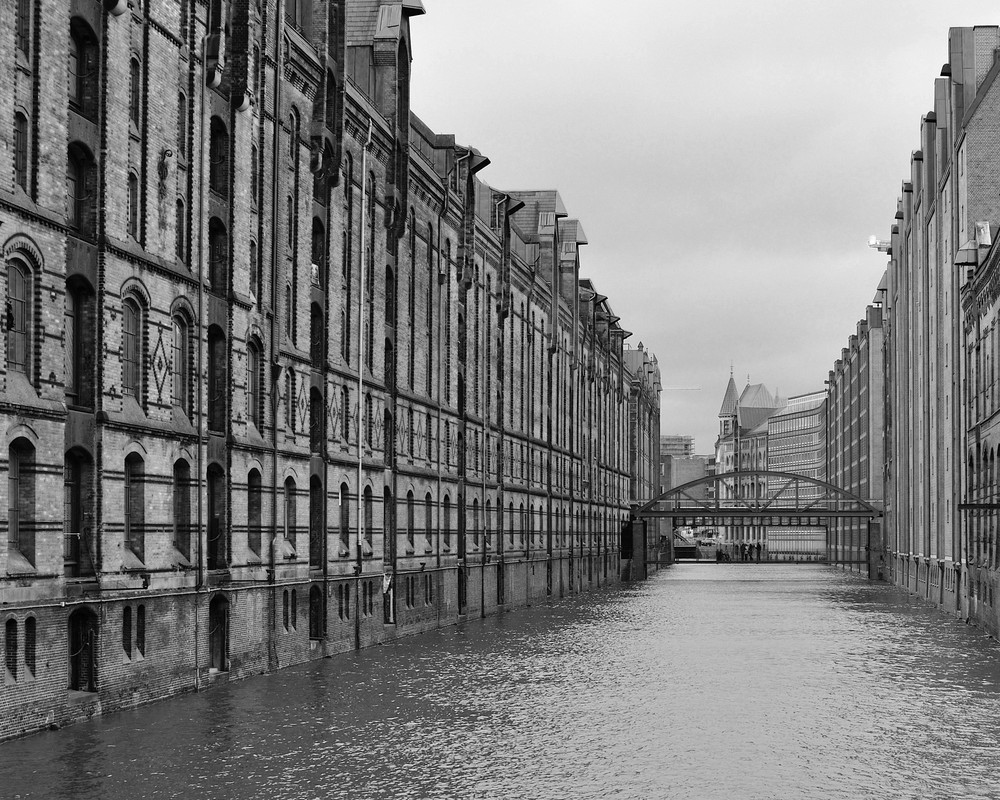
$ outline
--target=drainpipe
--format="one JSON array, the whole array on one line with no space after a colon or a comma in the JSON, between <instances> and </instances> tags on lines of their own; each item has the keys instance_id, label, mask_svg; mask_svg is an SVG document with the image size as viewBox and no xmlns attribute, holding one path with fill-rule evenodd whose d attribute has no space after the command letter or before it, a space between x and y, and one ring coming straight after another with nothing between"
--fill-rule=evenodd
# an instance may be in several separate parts
<instances>
[{"instance_id":1,"label":"drainpipe","mask_svg":"<svg viewBox=\"0 0 1000 800\"><path fill-rule=\"evenodd\" d=\"M272 532L269 550L270 567L269 572L271 621L268 653L270 670L275 671L278 666L274 638L277 622L275 541L277 528L278 452L278 376L281 371L275 369L277 358L277 338L279 334L277 285L278 279L278 229L280 132L281 74L282 70L281 55L284 32L282 4L278 2L275 7L274 78L272 158L271 269L270 303L271 307L270 334L270 369L272 425L271 430L271 447L272 477L271 506Z\"/></svg>"},{"instance_id":2,"label":"drainpipe","mask_svg":"<svg viewBox=\"0 0 1000 800\"><path fill-rule=\"evenodd\" d=\"M357 440L358 463L357 500L358 528L356 544L355 629L355 647L360 650L360 593L362 565L362 524L363 440L367 427L367 411L364 401L364 357L365 337L364 333L365 319L364 309L365 299L365 274L366 264L365 233L367 226L367 204L368 170L367 165L368 151L372 141L373 125L369 118L367 138L362 155L362 195L360 221L361 225L358 312L358 390L359 424Z\"/></svg>"},{"instance_id":3,"label":"drainpipe","mask_svg":"<svg viewBox=\"0 0 1000 800\"><path fill-rule=\"evenodd\" d=\"M438 357L436 361L437 380L436 393L437 421L437 496L436 507L437 511L436 540L436 559L438 571L442 566L441 543L441 501L442 479L441 456L442 445L441 428L442 412L442 364L444 360L441 356L442 328L443 321L442 306L445 294L442 288L448 279L449 264L445 265L443 276L441 270L441 234L443 221L448 212L450 196L449 189L449 175L457 168L457 164L451 170L447 170L443 183L443 204L438 216L437 237L436 248L438 263L437 337L438 345ZM440 602L437 609L440 618Z\"/></svg>"},{"instance_id":4,"label":"drainpipe","mask_svg":"<svg viewBox=\"0 0 1000 800\"><path fill-rule=\"evenodd\" d=\"M196 691L200 690L200 629L199 596L205 586L204 521L204 507L206 486L204 478L206 456L205 452L206 444L204 405L204 383L203 374L206 325L204 295L204 232L203 228L205 199L204 184L204 138L207 88L203 79L200 91L199 116L202 134L199 155L198 193L199 199L198 230L198 267L197 274L198 284L197 295L198 317L198 366L197 373L198 421L197 425L198 435L197 463L198 485L197 520L198 541L197 546L197 582L194 613L195 631L194 641L195 683ZM207 69L207 50L208 34L202 37L202 60L203 70Z\"/></svg>"}]
</instances>

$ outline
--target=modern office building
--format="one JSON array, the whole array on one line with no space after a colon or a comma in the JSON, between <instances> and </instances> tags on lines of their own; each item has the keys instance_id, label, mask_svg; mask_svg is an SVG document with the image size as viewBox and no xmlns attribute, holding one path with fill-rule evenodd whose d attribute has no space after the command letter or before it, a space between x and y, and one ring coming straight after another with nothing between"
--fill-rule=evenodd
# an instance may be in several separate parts
<instances>
[{"instance_id":1,"label":"modern office building","mask_svg":"<svg viewBox=\"0 0 1000 800\"><path fill-rule=\"evenodd\" d=\"M424 11L419 0L147 3L20 0L8 6L1 86L0 223L7 301L0 379L8 547L0 549L0 622L5 628L0 738L59 724L613 581L621 574L620 543L634 491L629 469L641 466L644 486L658 445L658 399L645 362L632 371L622 354L627 332L580 267L584 232L555 190L500 191L479 179L489 158L422 123L410 110L411 22ZM629 400L639 401L640 434L629 438Z\"/></svg>"},{"instance_id":2,"label":"modern office building","mask_svg":"<svg viewBox=\"0 0 1000 800\"><path fill-rule=\"evenodd\" d=\"M789 398L784 406L767 419L767 467L769 471L795 474L823 481L826 477L826 392L816 392ZM768 527L764 533L768 558L774 560L825 560L827 556L827 527L792 525L779 527ZM823 490L818 486L800 483L796 489L798 502L820 499ZM770 475L767 480L767 493L771 497L780 493L784 480Z\"/></svg>"}]
</instances>

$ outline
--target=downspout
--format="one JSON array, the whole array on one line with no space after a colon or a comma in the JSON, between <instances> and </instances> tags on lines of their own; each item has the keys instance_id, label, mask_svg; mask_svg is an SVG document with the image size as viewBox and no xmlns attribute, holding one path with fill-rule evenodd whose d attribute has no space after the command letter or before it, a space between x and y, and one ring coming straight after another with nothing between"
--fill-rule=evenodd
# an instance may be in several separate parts
<instances>
[{"instance_id":1,"label":"downspout","mask_svg":"<svg viewBox=\"0 0 1000 800\"><path fill-rule=\"evenodd\" d=\"M360 589L362 568L362 526L363 522L362 495L363 469L363 438L367 429L367 410L364 401L364 357L365 337L364 333L365 319L364 309L365 299L365 273L366 263L365 232L367 225L368 151L372 141L373 125L369 118L367 138L362 155L362 192L360 222L361 230L359 254L360 258L359 276L358 319L359 344L358 349L358 391L359 425L357 439L358 464L357 497L357 514L358 524L356 545L355 586L355 647L360 650Z\"/></svg>"},{"instance_id":2,"label":"downspout","mask_svg":"<svg viewBox=\"0 0 1000 800\"><path fill-rule=\"evenodd\" d=\"M274 79L272 158L271 269L270 304L271 308L270 333L270 370L272 423L271 428L271 489L271 508L272 532L269 550L270 566L268 578L272 588L269 594L271 621L268 654L270 672L276 670L278 665L274 639L277 625L276 575L275 541L277 529L278 453L278 376L281 371L274 368L277 363L277 340L279 329L277 317L278 309L277 285L278 281L278 223L279 193L280 124L281 80L281 51L284 35L282 5L280 1L275 5Z\"/></svg>"},{"instance_id":3,"label":"downspout","mask_svg":"<svg viewBox=\"0 0 1000 800\"><path fill-rule=\"evenodd\" d=\"M436 543L435 551L438 570L442 567L441 543L441 501L442 479L441 457L442 443L441 431L442 417L442 359L441 355L442 329L442 304L445 294L441 288L448 279L449 264L445 264L445 271L441 272L441 232L444 219L448 213L450 196L449 189L449 175L457 168L457 164L451 170L447 170L443 183L443 203L438 215L436 251L438 263L437 339L439 352L436 361L437 380L436 393L437 425L437 500L435 505L437 510ZM440 604L438 604L438 615L440 618Z\"/></svg>"},{"instance_id":4,"label":"downspout","mask_svg":"<svg viewBox=\"0 0 1000 800\"><path fill-rule=\"evenodd\" d=\"M206 457L205 453L206 443L204 404L204 357L206 326L204 295L204 232L202 225L205 218L204 165L204 139L207 87L203 84L200 88L199 116L202 134L199 152L199 169L198 186L199 204L198 227L198 287L197 296L199 329L197 382L198 388L198 439L197 462L198 484L197 521L198 540L197 555L197 584L195 594L194 635L195 690L200 691L200 630L199 595L205 587L204 520L204 507L206 487L204 478ZM207 51L208 33L202 39L202 70L207 70Z\"/></svg>"}]
</instances>

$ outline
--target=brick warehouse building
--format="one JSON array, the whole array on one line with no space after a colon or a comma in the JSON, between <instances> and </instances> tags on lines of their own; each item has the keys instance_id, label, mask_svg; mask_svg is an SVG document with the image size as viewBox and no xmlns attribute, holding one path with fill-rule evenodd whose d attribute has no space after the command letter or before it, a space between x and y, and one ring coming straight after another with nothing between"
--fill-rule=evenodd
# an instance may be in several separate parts
<instances>
[{"instance_id":1,"label":"brick warehouse building","mask_svg":"<svg viewBox=\"0 0 1000 800\"><path fill-rule=\"evenodd\" d=\"M885 385L884 448L884 555L888 579L942 608L972 620L996 635L998 616L990 598L999 579L990 557L995 541L995 513L965 508L967 503L990 503L994 489L988 466L995 443L987 423L994 410L981 392L993 381L991 322L977 319L976 302L963 310L964 292L979 293L967 285L969 269L977 266L986 253L976 232L980 222L995 222L1000 214L997 167L1000 150L997 122L1000 99L996 54L1000 48L1000 30L994 25L949 30L948 59L934 83L933 108L920 119L919 149L911 153L910 173L902 185L890 231L883 315Z\"/></svg>"},{"instance_id":2,"label":"brick warehouse building","mask_svg":"<svg viewBox=\"0 0 1000 800\"><path fill-rule=\"evenodd\" d=\"M0 738L66 722L617 580L622 571L620 532L630 504L628 405L633 378L622 355L624 332L604 297L580 275L580 247L587 239L555 191L497 191L476 177L489 159L428 128L409 112L410 18L424 12L418 0L244 2L19 0L3 5L0 214L7 297L0 385L5 441L7 549L0 548L0 618L4 625L5 677L0 693Z\"/></svg>"}]
</instances>

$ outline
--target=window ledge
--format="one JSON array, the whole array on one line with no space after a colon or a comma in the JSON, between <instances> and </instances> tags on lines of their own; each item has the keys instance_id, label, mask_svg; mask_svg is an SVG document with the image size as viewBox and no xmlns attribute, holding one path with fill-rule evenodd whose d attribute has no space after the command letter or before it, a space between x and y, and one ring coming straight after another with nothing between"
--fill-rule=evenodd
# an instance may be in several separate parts
<instances>
[{"instance_id":1,"label":"window ledge","mask_svg":"<svg viewBox=\"0 0 1000 800\"><path fill-rule=\"evenodd\" d=\"M13 547L8 547L7 570L7 575L11 577L26 576L33 576L37 575L37 570L28 560L26 556L19 550Z\"/></svg>"}]
</instances>

